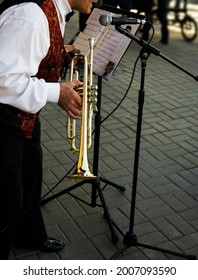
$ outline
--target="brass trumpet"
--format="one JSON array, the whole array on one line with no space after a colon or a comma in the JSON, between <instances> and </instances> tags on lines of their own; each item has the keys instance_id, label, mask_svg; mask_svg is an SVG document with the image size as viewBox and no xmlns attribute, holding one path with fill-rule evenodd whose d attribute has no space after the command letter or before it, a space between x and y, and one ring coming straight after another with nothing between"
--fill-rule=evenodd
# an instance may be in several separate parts
<instances>
[{"instance_id":1,"label":"brass trumpet","mask_svg":"<svg viewBox=\"0 0 198 280\"><path fill-rule=\"evenodd\" d=\"M68 176L71 178L78 179L82 179L86 177L86 179L94 179L97 177L91 173L89 168L88 157L88 149L90 149L92 140L92 122L93 112L98 110L96 106L97 100L97 86L93 86L93 53L94 43L95 39L93 37L89 39L90 50L89 59L89 63L86 55L80 54L75 55L71 62L70 71L70 75L69 77L70 81L79 79L79 74L78 69L76 69L77 62L79 58L83 59L83 87L79 87L75 90L82 96L83 105L82 103L81 125L80 134L79 147L76 146L76 124L77 120L75 120L68 116L67 125L67 135L71 142L71 149L74 153L78 151L78 160L76 168L72 175Z\"/></svg>"}]
</instances>

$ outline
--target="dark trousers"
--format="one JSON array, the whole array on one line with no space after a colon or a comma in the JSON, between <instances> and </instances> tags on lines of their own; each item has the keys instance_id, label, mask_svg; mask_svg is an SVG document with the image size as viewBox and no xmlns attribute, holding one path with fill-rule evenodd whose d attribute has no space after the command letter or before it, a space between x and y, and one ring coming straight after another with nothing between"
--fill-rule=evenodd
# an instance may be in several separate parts
<instances>
[{"instance_id":1,"label":"dark trousers","mask_svg":"<svg viewBox=\"0 0 198 280\"><path fill-rule=\"evenodd\" d=\"M161 41L164 43L168 43L169 36L168 25L167 11L169 4L169 0L158 0L158 17L161 24Z\"/></svg>"},{"instance_id":2,"label":"dark trousers","mask_svg":"<svg viewBox=\"0 0 198 280\"><path fill-rule=\"evenodd\" d=\"M137 5L136 3L136 7L138 10L138 12L145 12L145 15L147 22L144 24L142 32L142 39L146 41L150 40L149 39L149 31L151 27L152 21L152 14L153 0L140 0L142 1L138 1Z\"/></svg>"},{"instance_id":3,"label":"dark trousers","mask_svg":"<svg viewBox=\"0 0 198 280\"><path fill-rule=\"evenodd\" d=\"M27 139L21 134L20 130L10 127L0 127L0 231L5 230L0 235L0 259L8 259L10 250L13 243L20 247L33 248L46 240L47 236L41 212L38 204L14 223L12 222L19 215L34 205L39 201L41 195L42 181L42 152L40 142L40 123L38 120L34 130L32 139Z\"/></svg>"}]
</instances>

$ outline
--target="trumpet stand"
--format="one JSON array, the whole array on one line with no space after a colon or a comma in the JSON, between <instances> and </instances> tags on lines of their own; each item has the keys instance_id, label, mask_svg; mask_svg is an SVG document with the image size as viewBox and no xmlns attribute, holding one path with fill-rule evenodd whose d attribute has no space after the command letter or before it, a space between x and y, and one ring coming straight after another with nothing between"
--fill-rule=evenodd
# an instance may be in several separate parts
<instances>
[{"instance_id":1,"label":"trumpet stand","mask_svg":"<svg viewBox=\"0 0 198 280\"><path fill-rule=\"evenodd\" d=\"M116 225L116 227L123 236L124 237L123 242L124 246L115 253L110 259L115 259L121 254L129 247L141 247L177 256L182 258L191 259L196 259L196 256L192 255L189 255L161 248L138 242L137 236L134 232L134 222L135 214L136 198L137 188L138 172L139 160L140 148L141 136L142 122L145 93L144 85L145 81L145 75L146 71L147 61L150 55L150 54L154 54L164 59L193 78L198 82L198 76L193 75L171 60L165 56L161 54L159 50L154 47L147 42L138 38L132 34L130 32L127 28L125 29L120 26L115 27L119 32L136 41L142 48L140 52L141 66L141 78L139 94L138 105L137 125L136 132L136 139L135 150L134 165L133 174L132 189L131 200L130 219L129 230L125 235Z\"/></svg>"},{"instance_id":2,"label":"trumpet stand","mask_svg":"<svg viewBox=\"0 0 198 280\"><path fill-rule=\"evenodd\" d=\"M94 142L93 165L93 174L97 177L94 179L83 179L75 184L55 194L48 198L41 200L40 204L43 205L65 194L68 194L85 204L93 208L97 206L102 207L104 211L104 216L108 223L111 233L113 243L116 243L118 241L118 237L114 229L114 224L111 219L105 199L101 187L101 182L105 184L103 188L110 185L123 192L125 188L113 182L112 182L105 178L98 176L99 160L100 135L101 112L101 106L102 84L102 77L98 76L98 90L97 107L97 111L95 115L95 125ZM92 187L91 192L91 199L90 203L87 202L78 197L71 193L73 190L85 184L91 184ZM97 204L97 197L100 197L101 204ZM65 176L61 181L66 177Z\"/></svg>"}]
</instances>

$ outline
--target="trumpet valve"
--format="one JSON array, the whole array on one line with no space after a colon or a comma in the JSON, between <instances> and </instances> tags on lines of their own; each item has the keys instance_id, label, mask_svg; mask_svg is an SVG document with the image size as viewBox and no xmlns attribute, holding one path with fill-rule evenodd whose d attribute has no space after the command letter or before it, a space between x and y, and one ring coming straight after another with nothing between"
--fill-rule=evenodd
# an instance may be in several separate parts
<instances>
[{"instance_id":1,"label":"trumpet valve","mask_svg":"<svg viewBox=\"0 0 198 280\"><path fill-rule=\"evenodd\" d=\"M92 104L94 112L97 112L98 111L97 106L97 97L98 93L97 89L98 89L97 85L93 86L91 86L89 98L89 102Z\"/></svg>"}]
</instances>

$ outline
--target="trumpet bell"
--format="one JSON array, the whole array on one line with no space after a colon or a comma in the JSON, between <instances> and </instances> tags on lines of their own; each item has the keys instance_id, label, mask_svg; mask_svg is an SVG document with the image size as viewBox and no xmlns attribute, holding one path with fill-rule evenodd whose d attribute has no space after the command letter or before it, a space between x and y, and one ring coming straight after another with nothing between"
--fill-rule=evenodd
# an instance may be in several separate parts
<instances>
[{"instance_id":1,"label":"trumpet bell","mask_svg":"<svg viewBox=\"0 0 198 280\"><path fill-rule=\"evenodd\" d=\"M81 179L96 180L97 178L97 176L96 176L89 171L91 170L82 170L81 168L79 169L75 168L77 169L70 175L68 177L72 179Z\"/></svg>"}]
</instances>

